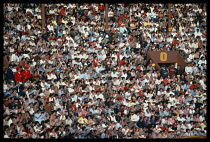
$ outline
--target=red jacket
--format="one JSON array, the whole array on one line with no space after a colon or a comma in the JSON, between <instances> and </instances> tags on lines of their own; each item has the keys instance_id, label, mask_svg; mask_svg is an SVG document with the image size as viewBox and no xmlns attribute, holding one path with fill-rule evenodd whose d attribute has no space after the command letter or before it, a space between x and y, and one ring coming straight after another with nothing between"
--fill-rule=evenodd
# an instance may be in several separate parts
<instances>
[{"instance_id":1,"label":"red jacket","mask_svg":"<svg viewBox=\"0 0 210 142\"><path fill-rule=\"evenodd\" d=\"M123 60L120 60L120 66L121 66L125 63L127 63Z\"/></svg>"},{"instance_id":2,"label":"red jacket","mask_svg":"<svg viewBox=\"0 0 210 142\"><path fill-rule=\"evenodd\" d=\"M14 75L16 83L17 82L22 82L22 77L21 72L15 72Z\"/></svg>"},{"instance_id":3,"label":"red jacket","mask_svg":"<svg viewBox=\"0 0 210 142\"><path fill-rule=\"evenodd\" d=\"M92 60L93 65L96 67L98 63L96 60Z\"/></svg>"},{"instance_id":4,"label":"red jacket","mask_svg":"<svg viewBox=\"0 0 210 142\"><path fill-rule=\"evenodd\" d=\"M191 90L192 90L197 87L193 84L188 88Z\"/></svg>"},{"instance_id":5,"label":"red jacket","mask_svg":"<svg viewBox=\"0 0 210 142\"><path fill-rule=\"evenodd\" d=\"M61 8L60 11L60 15L65 15L65 9Z\"/></svg>"},{"instance_id":6,"label":"red jacket","mask_svg":"<svg viewBox=\"0 0 210 142\"><path fill-rule=\"evenodd\" d=\"M101 5L97 8L100 10L104 10L105 8L105 6L101 6Z\"/></svg>"},{"instance_id":7,"label":"red jacket","mask_svg":"<svg viewBox=\"0 0 210 142\"><path fill-rule=\"evenodd\" d=\"M22 81L25 82L27 78L31 78L31 73L28 69L28 71L24 70L21 72L22 77Z\"/></svg>"},{"instance_id":8,"label":"red jacket","mask_svg":"<svg viewBox=\"0 0 210 142\"><path fill-rule=\"evenodd\" d=\"M139 92L138 94L139 96L146 97L143 92Z\"/></svg>"},{"instance_id":9,"label":"red jacket","mask_svg":"<svg viewBox=\"0 0 210 142\"><path fill-rule=\"evenodd\" d=\"M173 40L171 45L173 46L174 45L179 44L179 41L175 40Z\"/></svg>"}]
</instances>

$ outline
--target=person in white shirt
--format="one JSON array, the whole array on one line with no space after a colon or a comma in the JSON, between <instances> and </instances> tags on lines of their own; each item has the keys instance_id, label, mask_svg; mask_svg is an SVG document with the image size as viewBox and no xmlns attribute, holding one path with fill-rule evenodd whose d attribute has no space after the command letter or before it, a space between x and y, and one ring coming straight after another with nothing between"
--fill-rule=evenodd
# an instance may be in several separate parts
<instances>
[{"instance_id":1,"label":"person in white shirt","mask_svg":"<svg viewBox=\"0 0 210 142\"><path fill-rule=\"evenodd\" d=\"M188 74L192 74L193 70L191 66L190 67L190 63L188 63L188 64L185 68L185 72Z\"/></svg>"},{"instance_id":2,"label":"person in white shirt","mask_svg":"<svg viewBox=\"0 0 210 142\"><path fill-rule=\"evenodd\" d=\"M97 100L99 98L103 100L101 101L104 101L104 96L101 92L97 91L98 96L97 94L96 97Z\"/></svg>"},{"instance_id":3,"label":"person in white shirt","mask_svg":"<svg viewBox=\"0 0 210 142\"><path fill-rule=\"evenodd\" d=\"M192 62L194 59L194 54L196 53L192 52L191 53L188 58L187 57L188 62Z\"/></svg>"},{"instance_id":4,"label":"person in white shirt","mask_svg":"<svg viewBox=\"0 0 210 142\"><path fill-rule=\"evenodd\" d=\"M114 85L119 86L120 84L120 82L118 78L114 77L113 84Z\"/></svg>"},{"instance_id":5,"label":"person in white shirt","mask_svg":"<svg viewBox=\"0 0 210 142\"><path fill-rule=\"evenodd\" d=\"M17 55L17 52L15 52L11 55L10 60L10 62L19 62L20 61Z\"/></svg>"},{"instance_id":6,"label":"person in white shirt","mask_svg":"<svg viewBox=\"0 0 210 142\"><path fill-rule=\"evenodd\" d=\"M179 121L183 121L182 122L187 120L181 115L183 114L180 114L178 118L177 116L177 120Z\"/></svg>"},{"instance_id":7,"label":"person in white shirt","mask_svg":"<svg viewBox=\"0 0 210 142\"><path fill-rule=\"evenodd\" d=\"M199 118L201 122L205 121L205 117L204 116L205 114L204 113L200 115Z\"/></svg>"},{"instance_id":8,"label":"person in white shirt","mask_svg":"<svg viewBox=\"0 0 210 142\"><path fill-rule=\"evenodd\" d=\"M126 32L127 34L128 31L124 24L122 24L122 26L120 28L120 33L124 34Z\"/></svg>"},{"instance_id":9,"label":"person in white shirt","mask_svg":"<svg viewBox=\"0 0 210 142\"><path fill-rule=\"evenodd\" d=\"M54 33L54 24L53 23L49 23L51 24L47 25L48 30Z\"/></svg>"},{"instance_id":10,"label":"person in white shirt","mask_svg":"<svg viewBox=\"0 0 210 142\"><path fill-rule=\"evenodd\" d=\"M49 91L50 93L54 93L55 91L54 92L54 87L55 86L51 85Z\"/></svg>"},{"instance_id":11,"label":"person in white shirt","mask_svg":"<svg viewBox=\"0 0 210 142\"><path fill-rule=\"evenodd\" d=\"M130 130L127 125L124 125L123 129L122 130L123 134L127 135L128 133L129 131L130 133Z\"/></svg>"},{"instance_id":12,"label":"person in white shirt","mask_svg":"<svg viewBox=\"0 0 210 142\"><path fill-rule=\"evenodd\" d=\"M117 122L115 116L115 115L116 114L112 113L111 112L110 121Z\"/></svg>"},{"instance_id":13,"label":"person in white shirt","mask_svg":"<svg viewBox=\"0 0 210 142\"><path fill-rule=\"evenodd\" d=\"M137 122L139 120L139 116L135 114L133 113L135 112L131 112L131 116L130 120L133 121Z\"/></svg>"},{"instance_id":14,"label":"person in white shirt","mask_svg":"<svg viewBox=\"0 0 210 142\"><path fill-rule=\"evenodd\" d=\"M109 18L114 16L113 10L111 8L108 12L108 16Z\"/></svg>"},{"instance_id":15,"label":"person in white shirt","mask_svg":"<svg viewBox=\"0 0 210 142\"><path fill-rule=\"evenodd\" d=\"M200 36L201 38L202 34L198 28L194 33L194 37L197 38L195 37Z\"/></svg>"},{"instance_id":16,"label":"person in white shirt","mask_svg":"<svg viewBox=\"0 0 210 142\"><path fill-rule=\"evenodd\" d=\"M73 44L74 42L74 41L70 35L69 33L66 38L67 41L69 41L67 42L72 41Z\"/></svg>"},{"instance_id":17,"label":"person in white shirt","mask_svg":"<svg viewBox=\"0 0 210 142\"><path fill-rule=\"evenodd\" d=\"M206 66L207 62L205 59L205 57L200 57L202 58L198 61L198 64L200 67L203 62Z\"/></svg>"},{"instance_id":18,"label":"person in white shirt","mask_svg":"<svg viewBox=\"0 0 210 142\"><path fill-rule=\"evenodd\" d=\"M115 126L115 129L118 130L120 128L122 128L122 126L118 121Z\"/></svg>"},{"instance_id":19,"label":"person in white shirt","mask_svg":"<svg viewBox=\"0 0 210 142\"><path fill-rule=\"evenodd\" d=\"M49 72L47 75L47 79L49 80L53 80L57 79L56 74L55 76L54 72Z\"/></svg>"},{"instance_id":20,"label":"person in white shirt","mask_svg":"<svg viewBox=\"0 0 210 142\"><path fill-rule=\"evenodd\" d=\"M112 73L111 71L111 76L112 78L116 77L117 78L119 73L118 72L117 73L115 69Z\"/></svg>"},{"instance_id":21,"label":"person in white shirt","mask_svg":"<svg viewBox=\"0 0 210 142\"><path fill-rule=\"evenodd\" d=\"M187 125L187 127L190 131L192 127L193 127L191 123L189 122L191 121L186 121Z\"/></svg>"},{"instance_id":22,"label":"person in white shirt","mask_svg":"<svg viewBox=\"0 0 210 142\"><path fill-rule=\"evenodd\" d=\"M46 62L45 58L42 56L40 61L40 65L47 63Z\"/></svg>"},{"instance_id":23,"label":"person in white shirt","mask_svg":"<svg viewBox=\"0 0 210 142\"><path fill-rule=\"evenodd\" d=\"M150 112L148 108L145 113L146 118L147 117L151 117L152 114Z\"/></svg>"},{"instance_id":24,"label":"person in white shirt","mask_svg":"<svg viewBox=\"0 0 210 142\"><path fill-rule=\"evenodd\" d=\"M131 91L129 88L128 91L126 91L124 95L125 97L125 99L131 99L131 94L132 96ZM133 90L132 89L132 91L133 91Z\"/></svg>"}]
</instances>

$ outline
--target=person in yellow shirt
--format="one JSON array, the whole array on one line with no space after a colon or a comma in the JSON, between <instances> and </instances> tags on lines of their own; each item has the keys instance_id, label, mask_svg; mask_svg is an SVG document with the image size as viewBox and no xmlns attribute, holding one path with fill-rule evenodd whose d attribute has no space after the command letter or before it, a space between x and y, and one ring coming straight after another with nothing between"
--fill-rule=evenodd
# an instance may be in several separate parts
<instances>
[{"instance_id":1,"label":"person in yellow shirt","mask_svg":"<svg viewBox=\"0 0 210 142\"><path fill-rule=\"evenodd\" d=\"M146 21L144 23L144 27L147 27L145 26L150 25L150 22Z\"/></svg>"},{"instance_id":2,"label":"person in yellow shirt","mask_svg":"<svg viewBox=\"0 0 210 142\"><path fill-rule=\"evenodd\" d=\"M78 119L77 123L78 121L79 124L88 125L88 121L86 117L85 119L85 115L83 113L82 116Z\"/></svg>"},{"instance_id":3,"label":"person in yellow shirt","mask_svg":"<svg viewBox=\"0 0 210 142\"><path fill-rule=\"evenodd\" d=\"M201 130L205 130L203 129L207 127L206 125L206 121L205 120L199 125L201 126Z\"/></svg>"}]
</instances>

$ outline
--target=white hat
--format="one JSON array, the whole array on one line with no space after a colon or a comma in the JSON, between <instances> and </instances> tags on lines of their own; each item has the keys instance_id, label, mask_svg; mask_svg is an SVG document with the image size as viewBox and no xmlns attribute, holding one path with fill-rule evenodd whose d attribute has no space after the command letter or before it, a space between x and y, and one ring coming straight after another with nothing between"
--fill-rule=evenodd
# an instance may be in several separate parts
<instances>
[{"instance_id":1,"label":"white hat","mask_svg":"<svg viewBox=\"0 0 210 142\"><path fill-rule=\"evenodd\" d=\"M162 131L162 129L160 128L156 129L159 131Z\"/></svg>"},{"instance_id":2,"label":"white hat","mask_svg":"<svg viewBox=\"0 0 210 142\"><path fill-rule=\"evenodd\" d=\"M4 138L11 138L7 135L4 135Z\"/></svg>"},{"instance_id":3,"label":"white hat","mask_svg":"<svg viewBox=\"0 0 210 142\"><path fill-rule=\"evenodd\" d=\"M198 95L197 95L194 97L202 97Z\"/></svg>"},{"instance_id":4,"label":"white hat","mask_svg":"<svg viewBox=\"0 0 210 142\"><path fill-rule=\"evenodd\" d=\"M194 128L195 130L200 131L202 129L198 128Z\"/></svg>"},{"instance_id":5,"label":"white hat","mask_svg":"<svg viewBox=\"0 0 210 142\"><path fill-rule=\"evenodd\" d=\"M139 138L146 138L146 136L144 135L140 135Z\"/></svg>"},{"instance_id":6,"label":"white hat","mask_svg":"<svg viewBox=\"0 0 210 142\"><path fill-rule=\"evenodd\" d=\"M24 136L28 134L26 132L22 132L23 137Z\"/></svg>"},{"instance_id":7,"label":"white hat","mask_svg":"<svg viewBox=\"0 0 210 142\"><path fill-rule=\"evenodd\" d=\"M144 107L147 107L148 105L148 103L143 103Z\"/></svg>"},{"instance_id":8,"label":"white hat","mask_svg":"<svg viewBox=\"0 0 210 142\"><path fill-rule=\"evenodd\" d=\"M104 124L102 124L102 127L104 128L108 127Z\"/></svg>"}]
</instances>

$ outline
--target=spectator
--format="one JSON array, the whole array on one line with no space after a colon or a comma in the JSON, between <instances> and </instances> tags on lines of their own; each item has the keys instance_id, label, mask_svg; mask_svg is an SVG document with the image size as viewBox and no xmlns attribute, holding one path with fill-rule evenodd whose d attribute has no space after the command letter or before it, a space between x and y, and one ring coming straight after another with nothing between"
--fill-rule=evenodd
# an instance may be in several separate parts
<instances>
[{"instance_id":1,"label":"spectator","mask_svg":"<svg viewBox=\"0 0 210 142\"><path fill-rule=\"evenodd\" d=\"M74 139L95 138L121 139L146 138L178 138L184 136L206 135L206 125L206 83L207 63L206 40L206 3L199 3L171 4L171 32L167 31L168 11L167 4L155 3L156 4L138 3L133 4L117 3L108 4L108 27L105 26L105 7L103 3L63 3L45 4L45 28L42 29L41 4L5 3L3 7L3 15L5 23L3 27L3 46L4 70L3 77L4 109L3 113L4 123L4 137L30 139L61 139L70 138ZM188 65L181 67L178 63L169 67L165 63L159 72L156 65L146 55L146 51L178 51Z\"/></svg>"}]
</instances>

